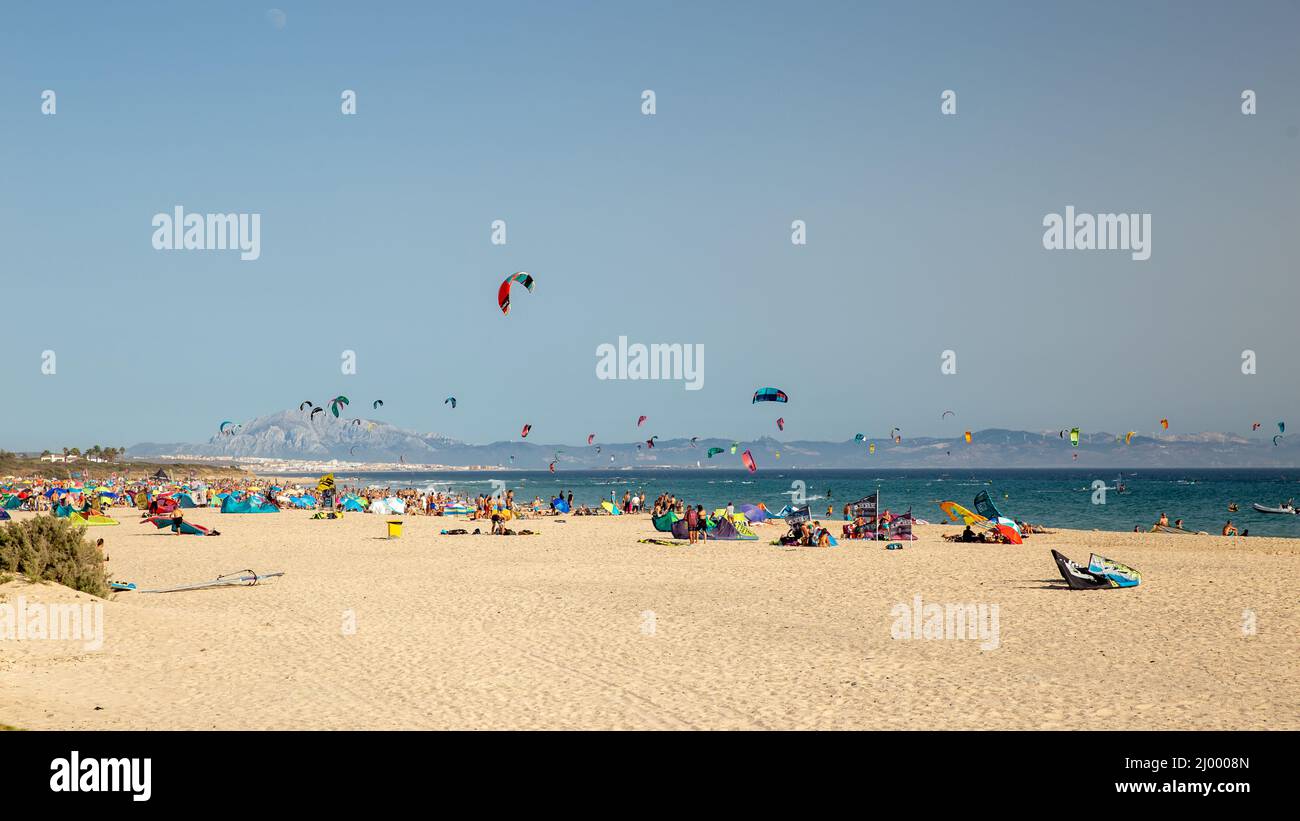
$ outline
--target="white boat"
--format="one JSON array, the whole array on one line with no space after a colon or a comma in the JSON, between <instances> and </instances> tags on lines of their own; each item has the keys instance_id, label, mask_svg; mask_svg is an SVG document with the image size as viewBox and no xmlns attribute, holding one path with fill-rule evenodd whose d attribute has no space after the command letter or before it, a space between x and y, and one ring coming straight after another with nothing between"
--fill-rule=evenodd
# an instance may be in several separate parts
<instances>
[{"instance_id":1,"label":"white boat","mask_svg":"<svg viewBox=\"0 0 1300 821\"><path fill-rule=\"evenodd\" d=\"M1255 510L1262 513L1275 514L1289 514L1293 515L1297 513L1296 509L1290 503L1275 507L1270 507L1254 503L1253 506Z\"/></svg>"}]
</instances>

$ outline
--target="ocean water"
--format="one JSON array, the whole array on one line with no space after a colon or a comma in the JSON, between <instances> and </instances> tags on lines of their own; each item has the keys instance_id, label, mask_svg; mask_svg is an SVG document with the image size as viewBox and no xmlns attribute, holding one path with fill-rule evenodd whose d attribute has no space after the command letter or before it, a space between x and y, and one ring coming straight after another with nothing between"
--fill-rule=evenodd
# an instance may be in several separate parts
<instances>
[{"instance_id":1,"label":"ocean water","mask_svg":"<svg viewBox=\"0 0 1300 821\"><path fill-rule=\"evenodd\" d=\"M1094 504L1093 482L1099 480L1114 489L1118 473L1080 470L855 470L743 471L662 469L617 471L532 471L336 474L342 485L451 489L471 496L492 491L494 479L526 500L572 492L575 503L596 504L629 491L646 493L652 499L664 491L711 509L731 503L764 503L774 511L790 501L796 482L801 482L813 512L824 519L828 503L834 507L833 518L840 518L843 505L880 489L884 507L897 513L911 509L917 517L937 522L946 520L937 503L949 499L972 509L975 495L986 490L1004 515L1051 527L1131 531L1136 524L1146 531L1164 511L1172 521L1181 517L1186 528L1218 534L1227 519L1254 535L1300 537L1300 516L1263 514L1252 510L1252 502L1273 506L1293 498L1300 500L1300 470L1123 470L1124 492L1106 490L1103 504ZM1235 514L1227 510L1230 501L1240 506Z\"/></svg>"}]
</instances>

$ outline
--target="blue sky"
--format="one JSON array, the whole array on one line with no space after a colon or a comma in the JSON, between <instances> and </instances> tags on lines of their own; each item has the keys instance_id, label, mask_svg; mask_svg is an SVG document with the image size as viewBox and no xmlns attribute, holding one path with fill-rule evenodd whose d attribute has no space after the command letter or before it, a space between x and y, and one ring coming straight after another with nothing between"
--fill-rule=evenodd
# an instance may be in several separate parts
<instances>
[{"instance_id":1,"label":"blue sky","mask_svg":"<svg viewBox=\"0 0 1300 821\"><path fill-rule=\"evenodd\" d=\"M205 440L222 419L245 419L345 392L360 403L383 397L388 422L477 442L511 438L527 420L540 441L633 440L638 413L659 436L776 434L772 411L748 404L754 388L773 384L789 392L784 438L839 439L901 427L917 436L986 427L1148 430L1164 415L1180 430L1248 430L1250 420L1288 419L1298 398L1296 234L1300 137L1300 7L1293 3L1014 4L718 3L281 3L287 25L273 27L265 3L8 3L0 13L0 217L4 358L0 371L0 448ZM1154 251L1146 263L1119 252L1050 252L1042 249L1042 217L1072 204L1080 211L1151 213ZM243 263L235 253L154 251L150 219L180 204L190 211L261 213L261 259ZM704 344L706 388L687 393L679 382L597 381L595 348L623 334L633 341ZM496 285L521 268L538 279L506 318L495 307ZM942 90L958 92L958 116L939 114ZM507 220L508 245L489 243L491 220ZM342 89L358 92L358 115L339 113ZM808 245L789 243L791 220L807 221ZM57 91L58 114L41 116L41 90ZM1257 351L1258 374L1240 374L1241 350ZM1259 114L1241 115L1240 93L1257 91ZM957 351L958 374L940 375L942 350ZM358 374L340 374L340 352L357 351ZM642 89L657 92L657 114L640 114ZM58 374L40 374L44 349L57 352Z\"/></svg>"}]
</instances>

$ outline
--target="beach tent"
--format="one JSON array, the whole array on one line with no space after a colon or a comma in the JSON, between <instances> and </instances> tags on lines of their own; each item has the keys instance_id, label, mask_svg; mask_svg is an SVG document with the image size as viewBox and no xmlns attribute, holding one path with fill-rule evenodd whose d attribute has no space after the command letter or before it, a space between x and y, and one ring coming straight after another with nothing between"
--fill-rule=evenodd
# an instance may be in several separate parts
<instances>
[{"instance_id":1,"label":"beach tent","mask_svg":"<svg viewBox=\"0 0 1300 821\"><path fill-rule=\"evenodd\" d=\"M758 522L765 521L770 515L766 509L760 506L745 504L741 504L740 510L749 522Z\"/></svg>"},{"instance_id":2,"label":"beach tent","mask_svg":"<svg viewBox=\"0 0 1300 821\"><path fill-rule=\"evenodd\" d=\"M4 500L3 504L0 506L7 510L14 510L20 508L24 500L17 495L13 495Z\"/></svg>"},{"instance_id":3,"label":"beach tent","mask_svg":"<svg viewBox=\"0 0 1300 821\"><path fill-rule=\"evenodd\" d=\"M198 505L192 496L188 493L179 492L172 495L172 497L180 508L196 508Z\"/></svg>"},{"instance_id":4,"label":"beach tent","mask_svg":"<svg viewBox=\"0 0 1300 821\"><path fill-rule=\"evenodd\" d=\"M364 501L355 496L346 496L341 501L340 506L344 511L363 512L367 509Z\"/></svg>"},{"instance_id":5,"label":"beach tent","mask_svg":"<svg viewBox=\"0 0 1300 821\"><path fill-rule=\"evenodd\" d=\"M382 500L377 500L372 502L369 507L370 512L382 515L400 515L405 513L405 502L398 498L394 497L388 497Z\"/></svg>"},{"instance_id":6,"label":"beach tent","mask_svg":"<svg viewBox=\"0 0 1300 821\"><path fill-rule=\"evenodd\" d=\"M153 504L154 508L154 513L159 514L169 514L178 508L179 504L175 499L170 496L161 496L155 500Z\"/></svg>"},{"instance_id":7,"label":"beach tent","mask_svg":"<svg viewBox=\"0 0 1300 821\"><path fill-rule=\"evenodd\" d=\"M171 478L163 468L159 468L151 478L164 481L171 481Z\"/></svg>"},{"instance_id":8,"label":"beach tent","mask_svg":"<svg viewBox=\"0 0 1300 821\"><path fill-rule=\"evenodd\" d=\"M223 501L221 507L221 513L278 513L280 509L270 502L264 501L257 497L236 501L234 496L227 496Z\"/></svg>"},{"instance_id":9,"label":"beach tent","mask_svg":"<svg viewBox=\"0 0 1300 821\"><path fill-rule=\"evenodd\" d=\"M12 518L8 512L0 507L0 521L4 521L9 520Z\"/></svg>"},{"instance_id":10,"label":"beach tent","mask_svg":"<svg viewBox=\"0 0 1300 821\"><path fill-rule=\"evenodd\" d=\"M119 525L118 521L108 517L100 515L85 516L81 513L73 512L68 518L74 525L91 526L102 526Z\"/></svg>"},{"instance_id":11,"label":"beach tent","mask_svg":"<svg viewBox=\"0 0 1300 821\"><path fill-rule=\"evenodd\" d=\"M298 496L290 496L289 499L291 505L299 509L314 509L318 503L313 497L304 495Z\"/></svg>"}]
</instances>

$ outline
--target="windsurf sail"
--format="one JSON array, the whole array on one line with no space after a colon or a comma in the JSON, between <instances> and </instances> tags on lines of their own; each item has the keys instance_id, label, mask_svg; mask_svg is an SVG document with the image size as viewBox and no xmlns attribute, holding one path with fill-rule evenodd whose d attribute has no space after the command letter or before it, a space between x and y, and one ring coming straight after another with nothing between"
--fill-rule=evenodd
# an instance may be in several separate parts
<instances>
[{"instance_id":1,"label":"windsurf sail","mask_svg":"<svg viewBox=\"0 0 1300 821\"><path fill-rule=\"evenodd\" d=\"M251 569L220 575L214 580L179 586L139 591L143 593L159 593L176 592L226 586L250 586L255 585L266 579L277 577L285 575L283 571L260 574Z\"/></svg>"}]
</instances>

